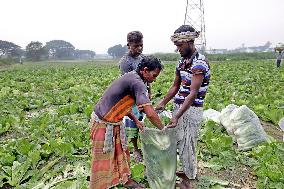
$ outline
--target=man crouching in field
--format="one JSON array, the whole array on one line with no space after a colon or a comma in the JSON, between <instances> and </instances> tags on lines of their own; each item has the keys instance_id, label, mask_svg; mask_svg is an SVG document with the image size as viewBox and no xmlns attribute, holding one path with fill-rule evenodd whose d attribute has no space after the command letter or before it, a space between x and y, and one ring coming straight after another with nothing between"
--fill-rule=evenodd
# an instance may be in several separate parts
<instances>
[{"instance_id":1,"label":"man crouching in field","mask_svg":"<svg viewBox=\"0 0 284 189\"><path fill-rule=\"evenodd\" d=\"M165 105L174 97L174 110L172 119L168 127L176 127L176 135L178 143L177 142L179 156L181 160L183 171L177 172L177 176L183 179L179 186L182 189L192 188L192 180L196 179L197 173L197 163L196 150L198 129L202 119L203 110L202 109L206 93L208 88L210 76L210 67L205 57L196 50L194 43L194 39L198 37L199 33L192 27L188 25L181 25L174 33L171 37L171 39L182 57L179 61L176 67L176 72L174 81L166 96L163 99L156 108L157 110L164 109Z\"/></svg>"},{"instance_id":2,"label":"man crouching in field","mask_svg":"<svg viewBox=\"0 0 284 189\"><path fill-rule=\"evenodd\" d=\"M134 121L142 132L144 126L131 112L132 105L136 104L140 110L142 110L153 124L159 129L163 129L163 126L149 99L146 83L152 83L159 74L163 67L159 59L153 56L145 56L138 65L136 70L125 74L115 81L110 85L96 105L92 114L91 121L91 131L92 153L90 189L107 189L117 185L121 182L125 188L144 188L144 186L136 182L130 178L130 157L125 130L122 121L123 117L127 115Z\"/></svg>"}]
</instances>

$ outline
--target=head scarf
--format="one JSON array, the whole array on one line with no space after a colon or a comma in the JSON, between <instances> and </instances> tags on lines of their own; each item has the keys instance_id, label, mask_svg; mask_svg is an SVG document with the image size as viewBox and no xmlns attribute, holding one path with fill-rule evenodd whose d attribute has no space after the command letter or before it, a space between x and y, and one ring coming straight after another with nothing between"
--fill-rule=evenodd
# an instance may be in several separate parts
<instances>
[{"instance_id":1,"label":"head scarf","mask_svg":"<svg viewBox=\"0 0 284 189\"><path fill-rule=\"evenodd\" d=\"M171 36L171 41L175 43L176 42L188 42L193 40L199 37L200 32L196 31L192 32L188 31L186 32L176 33Z\"/></svg>"}]
</instances>

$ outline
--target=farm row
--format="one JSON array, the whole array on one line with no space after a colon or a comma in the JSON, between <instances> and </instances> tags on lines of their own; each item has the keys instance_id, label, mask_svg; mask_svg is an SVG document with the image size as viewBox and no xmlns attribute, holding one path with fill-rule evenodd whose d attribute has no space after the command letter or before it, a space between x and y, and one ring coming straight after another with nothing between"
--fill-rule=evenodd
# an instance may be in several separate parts
<instances>
[{"instance_id":1,"label":"farm row","mask_svg":"<svg viewBox=\"0 0 284 189\"><path fill-rule=\"evenodd\" d=\"M109 84L115 79L119 77L119 72L117 64L113 62L84 62L78 63L63 62L59 63L28 63L24 65L19 65L0 71L0 183L0 187L25 188L87 188L88 184L87 178L89 174L90 164L89 122L90 115L95 104ZM211 62L212 77L204 109L211 108L220 110L229 104L246 105L252 109L261 119L276 124L284 115L284 69L276 69L273 61L231 61L227 62ZM157 102L167 91L171 84L175 70L174 62L167 62L163 71L153 85L153 102ZM275 185L283 181L283 173L276 174L263 170L259 176L256 169L256 175L259 179L259 186L267 186L271 183ZM209 161L215 154L210 149L209 141L217 141L212 139L218 136L212 135L210 140L206 134L207 138L201 138L202 147L199 152L205 156L204 161ZM275 161L270 170L274 167L283 168L283 143L274 143L264 149L269 148L273 152L282 153L282 157L274 156ZM252 164L262 169L268 165ZM229 158L236 158L235 154L231 150ZM260 148L255 154L264 153ZM233 149L233 144L230 143L228 149ZM221 165L220 169L229 168ZM220 164L228 162L223 159ZM224 142L220 139L219 146ZM171 109L171 104L166 108ZM256 155L253 160L257 161Z\"/></svg>"}]
</instances>

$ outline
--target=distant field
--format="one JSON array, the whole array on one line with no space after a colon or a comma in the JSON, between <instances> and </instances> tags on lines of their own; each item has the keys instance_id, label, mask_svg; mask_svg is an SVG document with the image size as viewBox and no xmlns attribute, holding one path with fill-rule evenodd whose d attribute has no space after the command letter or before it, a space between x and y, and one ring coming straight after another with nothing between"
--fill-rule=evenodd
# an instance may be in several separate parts
<instances>
[{"instance_id":1,"label":"distant field","mask_svg":"<svg viewBox=\"0 0 284 189\"><path fill-rule=\"evenodd\" d=\"M0 181L0 187L15 188L66 188L87 188L90 164L89 127L88 123L93 107L109 84L119 76L118 61L97 61L83 62L61 61L59 62L42 62L32 63L26 62L22 65L15 65L0 68ZM206 98L205 109L211 108L220 110L229 104L246 105L254 111L262 120L273 123L275 126L284 115L284 68L277 69L273 60L259 60L255 61L237 61L211 62L211 69L212 76L208 94ZM153 85L153 99L154 103L164 96L171 84L175 73L175 62L165 62L165 68ZM279 181L279 175L272 178L269 174L258 178L267 177L267 184ZM171 109L172 104L166 108Z\"/></svg>"}]
</instances>

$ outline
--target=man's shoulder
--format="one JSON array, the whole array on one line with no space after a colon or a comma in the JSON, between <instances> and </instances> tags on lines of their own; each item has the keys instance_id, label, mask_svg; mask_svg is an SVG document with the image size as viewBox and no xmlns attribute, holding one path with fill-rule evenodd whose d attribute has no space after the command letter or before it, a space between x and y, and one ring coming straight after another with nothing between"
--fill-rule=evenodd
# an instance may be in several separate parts
<instances>
[{"instance_id":1,"label":"man's shoulder","mask_svg":"<svg viewBox=\"0 0 284 189\"><path fill-rule=\"evenodd\" d=\"M210 72L209 69L210 71L210 66L208 61L206 57L203 54L197 53L192 62L192 66L191 69L200 69L205 71L206 72Z\"/></svg>"},{"instance_id":2,"label":"man's shoulder","mask_svg":"<svg viewBox=\"0 0 284 189\"><path fill-rule=\"evenodd\" d=\"M119 62L122 63L131 63L140 62L144 56L143 54L140 55L136 57L133 57L127 53L128 54L126 54L121 58Z\"/></svg>"},{"instance_id":3,"label":"man's shoulder","mask_svg":"<svg viewBox=\"0 0 284 189\"><path fill-rule=\"evenodd\" d=\"M140 76L138 74L135 70L128 72L121 76L120 80L123 82L126 82L130 84L131 85L133 85L141 83L143 84L144 83Z\"/></svg>"},{"instance_id":4,"label":"man's shoulder","mask_svg":"<svg viewBox=\"0 0 284 189\"><path fill-rule=\"evenodd\" d=\"M205 55L198 53L197 53L195 57L193 59L193 64L203 64L209 66L209 62Z\"/></svg>"},{"instance_id":5,"label":"man's shoulder","mask_svg":"<svg viewBox=\"0 0 284 189\"><path fill-rule=\"evenodd\" d=\"M124 80L133 80L135 78L140 78L140 77L135 70L128 72L121 76Z\"/></svg>"},{"instance_id":6,"label":"man's shoulder","mask_svg":"<svg viewBox=\"0 0 284 189\"><path fill-rule=\"evenodd\" d=\"M205 57L206 56L198 52L195 57L196 61L197 60L207 61L207 58Z\"/></svg>"},{"instance_id":7,"label":"man's shoulder","mask_svg":"<svg viewBox=\"0 0 284 189\"><path fill-rule=\"evenodd\" d=\"M129 56L130 55L126 54L122 56L119 62L120 64L128 61L129 60Z\"/></svg>"}]
</instances>

